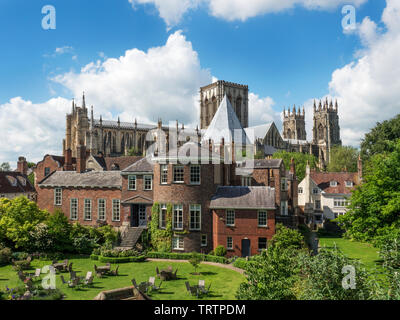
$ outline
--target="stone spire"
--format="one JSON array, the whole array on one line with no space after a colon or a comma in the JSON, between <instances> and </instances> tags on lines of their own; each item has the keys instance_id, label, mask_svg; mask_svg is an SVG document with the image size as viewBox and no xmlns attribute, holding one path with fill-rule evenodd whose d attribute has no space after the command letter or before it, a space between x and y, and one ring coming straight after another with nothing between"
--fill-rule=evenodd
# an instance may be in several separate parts
<instances>
[{"instance_id":1,"label":"stone spire","mask_svg":"<svg viewBox=\"0 0 400 320\"><path fill-rule=\"evenodd\" d=\"M83 92L82 103L82 107L85 111L86 109L86 105L85 96L85 92Z\"/></svg>"}]
</instances>

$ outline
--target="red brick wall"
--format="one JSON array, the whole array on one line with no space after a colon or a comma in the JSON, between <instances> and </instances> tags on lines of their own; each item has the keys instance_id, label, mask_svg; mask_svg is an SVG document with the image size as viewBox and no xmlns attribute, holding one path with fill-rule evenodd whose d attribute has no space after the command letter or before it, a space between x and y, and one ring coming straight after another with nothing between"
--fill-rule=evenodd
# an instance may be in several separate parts
<instances>
[{"instance_id":1,"label":"red brick wall","mask_svg":"<svg viewBox=\"0 0 400 320\"><path fill-rule=\"evenodd\" d=\"M153 199L154 182L154 178L153 181L153 190L144 190L144 180L143 175L136 175L136 190L128 190L128 176L123 174L122 179L122 199L125 200L134 197L138 195L141 195L147 198L152 199Z\"/></svg>"},{"instance_id":2,"label":"red brick wall","mask_svg":"<svg viewBox=\"0 0 400 320\"><path fill-rule=\"evenodd\" d=\"M38 205L41 209L45 209L52 213L57 209L61 210L66 216L70 219L70 199L74 198L78 199L78 220L70 220L71 224L77 221L84 225L97 225L98 213L98 199L106 199L106 223L118 228L127 218L123 211L121 205L121 221L112 221L112 200L117 199L121 200L121 190L117 189L76 189L68 188L62 190L62 205L58 206L54 205L54 188L38 188ZM92 220L88 221L84 221L84 199L92 199Z\"/></svg>"},{"instance_id":3,"label":"red brick wall","mask_svg":"<svg viewBox=\"0 0 400 320\"><path fill-rule=\"evenodd\" d=\"M43 161L39 162L34 169L35 179L35 188L38 189L37 184L39 182L45 178L45 173L44 175L45 169L46 167L50 168L50 173L56 171L61 171L64 169L63 168L59 166L57 161L53 160L51 156L46 156Z\"/></svg>"},{"instance_id":4,"label":"red brick wall","mask_svg":"<svg viewBox=\"0 0 400 320\"><path fill-rule=\"evenodd\" d=\"M227 256L242 256L242 250L241 245L242 239L248 238L251 242L251 255L255 255L259 253L258 248L258 238L267 238L267 241L271 239L275 233L275 211L268 211L268 227L258 227L258 210L235 210L235 227L226 226L226 213L224 209L212 210L213 222L213 244L214 248L220 245L227 247L227 237L229 236L233 238L233 250L228 250Z\"/></svg>"}]
</instances>

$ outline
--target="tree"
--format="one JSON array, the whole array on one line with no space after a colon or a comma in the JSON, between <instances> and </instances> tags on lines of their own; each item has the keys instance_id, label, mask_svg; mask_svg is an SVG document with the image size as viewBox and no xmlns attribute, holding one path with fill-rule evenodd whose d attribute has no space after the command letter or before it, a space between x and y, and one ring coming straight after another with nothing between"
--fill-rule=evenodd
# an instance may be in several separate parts
<instances>
[{"instance_id":1,"label":"tree","mask_svg":"<svg viewBox=\"0 0 400 320\"><path fill-rule=\"evenodd\" d=\"M392 144L390 144L390 141L394 141L400 138L400 114L390 120L387 120L381 123L378 122L374 128L370 132L366 134L361 144L361 155L364 160L368 160L374 155L392 151Z\"/></svg>"},{"instance_id":2,"label":"tree","mask_svg":"<svg viewBox=\"0 0 400 320\"><path fill-rule=\"evenodd\" d=\"M53 246L54 251L60 251L58 252L66 251L70 251L70 252L74 250L70 236L72 230L72 226L69 222L68 218L64 214L61 210L57 210L51 215L50 215L46 222L46 223L49 228L49 234L53 240Z\"/></svg>"},{"instance_id":3,"label":"tree","mask_svg":"<svg viewBox=\"0 0 400 320\"><path fill-rule=\"evenodd\" d=\"M270 243L269 250L284 249L302 249L306 247L303 235L299 231L288 228L281 224L276 224L276 232L272 239Z\"/></svg>"},{"instance_id":4,"label":"tree","mask_svg":"<svg viewBox=\"0 0 400 320\"><path fill-rule=\"evenodd\" d=\"M134 148L134 147L128 150L128 154L126 155L131 156L141 156L143 155L138 148Z\"/></svg>"},{"instance_id":5,"label":"tree","mask_svg":"<svg viewBox=\"0 0 400 320\"><path fill-rule=\"evenodd\" d=\"M11 171L11 167L9 163L7 162L5 162L1 164L0 167L0 171Z\"/></svg>"},{"instance_id":6,"label":"tree","mask_svg":"<svg viewBox=\"0 0 400 320\"><path fill-rule=\"evenodd\" d=\"M298 181L302 181L304 179L305 175L307 162L309 162L311 168L315 168L317 167L318 159L313 155L296 152L292 152L281 151L277 152L273 155L274 160L275 159L283 159L286 168L290 168L291 159L295 159L294 160L296 167L296 174Z\"/></svg>"},{"instance_id":7,"label":"tree","mask_svg":"<svg viewBox=\"0 0 400 320\"><path fill-rule=\"evenodd\" d=\"M194 267L195 271L194 275L195 274L197 274L197 269L200 264L202 260L202 258L200 254L196 252L194 252L193 251L192 256L189 260L189 263Z\"/></svg>"},{"instance_id":8,"label":"tree","mask_svg":"<svg viewBox=\"0 0 400 320\"><path fill-rule=\"evenodd\" d=\"M357 149L350 146L335 146L331 149L330 156L330 162L327 167L327 172L341 172L345 170L349 172L357 172L358 168L357 168L359 153Z\"/></svg>"},{"instance_id":9,"label":"tree","mask_svg":"<svg viewBox=\"0 0 400 320\"><path fill-rule=\"evenodd\" d=\"M396 143L392 142L388 142L388 147L394 151L390 153L378 154L372 156L365 169L363 184L357 187L353 192L350 201L349 211L344 216L340 216L337 220L340 226L346 231L346 235L351 238L363 241L367 241L392 232L400 227L400 186L399 182L400 172L400 139Z\"/></svg>"}]
</instances>

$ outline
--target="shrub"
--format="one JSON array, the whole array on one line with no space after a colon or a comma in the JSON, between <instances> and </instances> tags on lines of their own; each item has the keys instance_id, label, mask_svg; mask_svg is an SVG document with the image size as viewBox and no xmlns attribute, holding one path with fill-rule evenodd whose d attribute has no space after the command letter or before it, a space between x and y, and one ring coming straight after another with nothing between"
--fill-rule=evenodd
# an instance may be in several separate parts
<instances>
[{"instance_id":1,"label":"shrub","mask_svg":"<svg viewBox=\"0 0 400 320\"><path fill-rule=\"evenodd\" d=\"M234 261L233 265L234 267L239 268L245 270L247 266L248 262L245 258L238 258Z\"/></svg>"},{"instance_id":2,"label":"shrub","mask_svg":"<svg viewBox=\"0 0 400 320\"><path fill-rule=\"evenodd\" d=\"M12 259L17 260L26 260L28 258L29 254L25 252L13 252L12 255Z\"/></svg>"},{"instance_id":3,"label":"shrub","mask_svg":"<svg viewBox=\"0 0 400 320\"><path fill-rule=\"evenodd\" d=\"M396 268L394 269L400 268L400 238L399 234L389 235L384 236L380 237L376 243L380 249L379 254L380 257L383 261L383 267Z\"/></svg>"},{"instance_id":4,"label":"shrub","mask_svg":"<svg viewBox=\"0 0 400 320\"><path fill-rule=\"evenodd\" d=\"M142 255L144 256L128 257L108 257L98 256L98 258L97 260L103 263L112 263L116 264L121 263L138 262L142 262L146 260L146 256Z\"/></svg>"},{"instance_id":5,"label":"shrub","mask_svg":"<svg viewBox=\"0 0 400 320\"><path fill-rule=\"evenodd\" d=\"M6 265L10 263L12 255L12 253L11 249L7 248L0 248L0 266Z\"/></svg>"},{"instance_id":6,"label":"shrub","mask_svg":"<svg viewBox=\"0 0 400 320\"><path fill-rule=\"evenodd\" d=\"M214 255L217 256L224 257L227 253L227 251L225 247L221 245L220 245L216 247L214 251Z\"/></svg>"},{"instance_id":7,"label":"shrub","mask_svg":"<svg viewBox=\"0 0 400 320\"><path fill-rule=\"evenodd\" d=\"M305 244L303 235L299 231L291 229L286 227L281 224L276 224L276 233L271 240L271 244L269 248L273 250L276 249L300 249L305 248Z\"/></svg>"},{"instance_id":8,"label":"shrub","mask_svg":"<svg viewBox=\"0 0 400 320\"><path fill-rule=\"evenodd\" d=\"M196 252L193 252L191 258L189 259L189 263L194 267L195 271L195 273L197 273L197 269L199 265L203 259L202 260L202 255Z\"/></svg>"},{"instance_id":9,"label":"shrub","mask_svg":"<svg viewBox=\"0 0 400 320\"><path fill-rule=\"evenodd\" d=\"M190 260L192 256L192 253L174 253L154 252L148 252L147 255L148 258L159 259L164 259L183 260ZM228 260L224 257L215 256L209 255L199 254L204 261L226 264Z\"/></svg>"}]
</instances>

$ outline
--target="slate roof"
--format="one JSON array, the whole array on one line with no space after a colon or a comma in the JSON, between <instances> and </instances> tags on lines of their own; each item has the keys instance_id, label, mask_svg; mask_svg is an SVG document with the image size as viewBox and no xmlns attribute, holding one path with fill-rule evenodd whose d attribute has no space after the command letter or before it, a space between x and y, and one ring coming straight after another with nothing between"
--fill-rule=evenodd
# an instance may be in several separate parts
<instances>
[{"instance_id":1,"label":"slate roof","mask_svg":"<svg viewBox=\"0 0 400 320\"><path fill-rule=\"evenodd\" d=\"M230 144L234 140L241 139L241 142L243 145L252 144L247 136L245 131L242 126L226 95L225 95L214 117L206 131L202 139L205 141L212 140L216 144L220 143L224 137L225 144ZM235 138L235 134L240 136Z\"/></svg>"},{"instance_id":2,"label":"slate roof","mask_svg":"<svg viewBox=\"0 0 400 320\"><path fill-rule=\"evenodd\" d=\"M120 171L91 171L83 173L79 173L72 171L56 171L44 179L39 183L39 187L61 187L68 188L66 187L77 188L115 188L122 189L122 179Z\"/></svg>"},{"instance_id":3,"label":"slate roof","mask_svg":"<svg viewBox=\"0 0 400 320\"><path fill-rule=\"evenodd\" d=\"M121 157L104 157L104 160L106 164L106 170L111 172L113 164L117 164L119 166L119 170L123 170L125 169L134 163L135 163L143 158L144 157L138 156L125 156Z\"/></svg>"},{"instance_id":4,"label":"slate roof","mask_svg":"<svg viewBox=\"0 0 400 320\"><path fill-rule=\"evenodd\" d=\"M163 154L155 155L152 160L157 161L172 160L178 159L178 161L181 156L185 161L194 160L200 161L203 159L208 160L211 155L212 161L219 161L223 160L219 154L213 151L210 153L207 145L202 147L200 144L193 142L188 142L178 148L174 148L169 150L168 154Z\"/></svg>"},{"instance_id":5,"label":"slate roof","mask_svg":"<svg viewBox=\"0 0 400 320\"><path fill-rule=\"evenodd\" d=\"M129 129L134 130L135 128L135 124L130 122L120 122L118 126L118 121L104 120L102 120L102 127L113 128ZM137 129L141 130L149 130L157 128L156 124L153 125L149 124L143 124L137 123ZM100 120L95 119L94 122L95 127L100 127Z\"/></svg>"},{"instance_id":6,"label":"slate roof","mask_svg":"<svg viewBox=\"0 0 400 320\"><path fill-rule=\"evenodd\" d=\"M284 141L289 143L293 145L306 145L310 143L306 140L290 139L283 139Z\"/></svg>"},{"instance_id":7,"label":"slate roof","mask_svg":"<svg viewBox=\"0 0 400 320\"><path fill-rule=\"evenodd\" d=\"M342 173L328 173L311 171L311 178L318 186L323 192L330 194L351 194L351 191L355 188L351 187L346 187L346 181L353 181L353 186L357 186L358 177L358 173L340 172ZM337 181L337 187L331 187L330 184L331 181Z\"/></svg>"},{"instance_id":8,"label":"slate roof","mask_svg":"<svg viewBox=\"0 0 400 320\"><path fill-rule=\"evenodd\" d=\"M154 164L154 163L150 158L146 157L135 162L123 170L122 169L122 174L131 173L129 172L134 172L141 173L139 172L148 173L153 172Z\"/></svg>"},{"instance_id":9,"label":"slate roof","mask_svg":"<svg viewBox=\"0 0 400 320\"><path fill-rule=\"evenodd\" d=\"M281 167L283 160L281 159L254 159L253 161L247 160L241 163L236 169L236 175L240 175L244 176L249 175L253 172L253 169L278 169Z\"/></svg>"},{"instance_id":10,"label":"slate roof","mask_svg":"<svg viewBox=\"0 0 400 320\"><path fill-rule=\"evenodd\" d=\"M222 187L218 187L216 193L212 198L210 204L210 209L276 209L275 200L275 189L268 187L252 187L230 186L224 186Z\"/></svg>"},{"instance_id":11,"label":"slate roof","mask_svg":"<svg viewBox=\"0 0 400 320\"><path fill-rule=\"evenodd\" d=\"M36 192L34 188L29 181L27 176L15 171L11 172L5 171L0 171L0 194L24 193ZM15 185L12 184L15 183Z\"/></svg>"}]
</instances>

